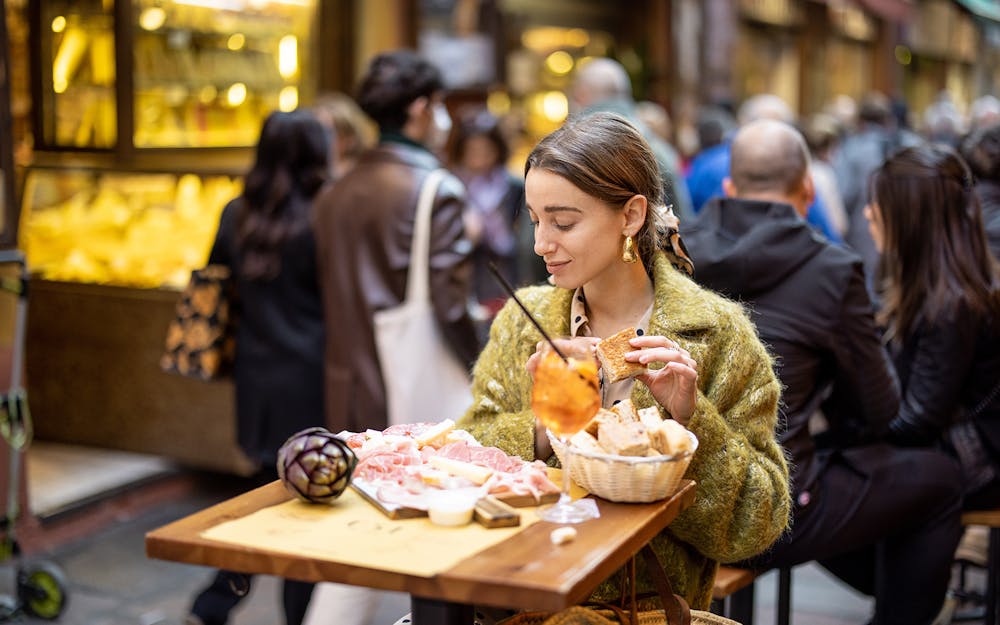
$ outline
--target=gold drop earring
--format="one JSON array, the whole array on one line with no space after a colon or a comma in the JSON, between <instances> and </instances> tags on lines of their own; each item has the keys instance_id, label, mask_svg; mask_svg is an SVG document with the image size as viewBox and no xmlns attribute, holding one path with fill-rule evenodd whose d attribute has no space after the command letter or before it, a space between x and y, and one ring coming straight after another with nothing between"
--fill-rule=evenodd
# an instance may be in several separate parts
<instances>
[{"instance_id":1,"label":"gold drop earring","mask_svg":"<svg viewBox=\"0 0 1000 625\"><path fill-rule=\"evenodd\" d=\"M622 260L626 263L635 263L638 259L633 238L632 236L626 235L622 250Z\"/></svg>"}]
</instances>

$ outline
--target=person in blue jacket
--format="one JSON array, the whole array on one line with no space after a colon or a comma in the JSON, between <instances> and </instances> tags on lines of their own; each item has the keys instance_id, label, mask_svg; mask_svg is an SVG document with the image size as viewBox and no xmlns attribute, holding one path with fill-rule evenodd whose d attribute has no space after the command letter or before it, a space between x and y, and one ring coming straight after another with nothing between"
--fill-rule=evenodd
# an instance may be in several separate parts
<instances>
[{"instance_id":1,"label":"person in blue jacket","mask_svg":"<svg viewBox=\"0 0 1000 625\"><path fill-rule=\"evenodd\" d=\"M725 196L723 189L723 180L729 175L731 155L731 137L721 143L711 147L698 154L692 162L686 178L688 189L691 196L693 210L696 215L710 199ZM741 126L760 119L774 119L791 124L794 117L785 102L776 96L769 94L763 94L748 99L740 108L738 117ZM833 243L842 243L843 239L837 231L818 195L810 205L805 220L823 234Z\"/></svg>"}]
</instances>

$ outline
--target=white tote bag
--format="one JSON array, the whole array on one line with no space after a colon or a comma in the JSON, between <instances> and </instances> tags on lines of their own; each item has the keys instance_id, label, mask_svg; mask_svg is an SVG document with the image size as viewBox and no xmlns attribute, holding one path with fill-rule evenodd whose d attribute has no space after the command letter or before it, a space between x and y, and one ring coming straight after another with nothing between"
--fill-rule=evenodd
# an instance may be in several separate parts
<instances>
[{"instance_id":1,"label":"white tote bag","mask_svg":"<svg viewBox=\"0 0 1000 625\"><path fill-rule=\"evenodd\" d=\"M375 341L386 394L389 424L432 422L459 418L471 404L470 373L446 343L434 314L429 291L429 259L431 212L437 189L446 172L440 168L429 175L421 188L415 218L410 264L404 301L397 307L376 312L374 316Z\"/></svg>"}]
</instances>

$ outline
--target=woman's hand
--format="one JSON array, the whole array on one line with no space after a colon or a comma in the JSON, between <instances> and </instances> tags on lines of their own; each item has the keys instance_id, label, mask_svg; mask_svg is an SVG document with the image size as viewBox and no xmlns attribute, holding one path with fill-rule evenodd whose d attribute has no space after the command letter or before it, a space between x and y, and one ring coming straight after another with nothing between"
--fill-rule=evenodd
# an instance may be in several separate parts
<instances>
[{"instance_id":1,"label":"woman's hand","mask_svg":"<svg viewBox=\"0 0 1000 625\"><path fill-rule=\"evenodd\" d=\"M683 349L675 342L663 336L647 336L630 338L630 345L638 350L624 354L627 361L647 364L661 362L666 364L660 368L635 377L647 386L653 396L670 414L678 422L687 427L694 412L697 396L697 363L691 358L690 353Z\"/></svg>"}]
</instances>

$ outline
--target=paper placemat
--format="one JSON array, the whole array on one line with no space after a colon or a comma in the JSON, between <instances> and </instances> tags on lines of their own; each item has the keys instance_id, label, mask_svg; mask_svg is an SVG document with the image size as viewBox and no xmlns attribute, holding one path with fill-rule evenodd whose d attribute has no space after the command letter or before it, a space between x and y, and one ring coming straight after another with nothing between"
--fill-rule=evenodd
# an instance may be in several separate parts
<instances>
[{"instance_id":1,"label":"paper placemat","mask_svg":"<svg viewBox=\"0 0 1000 625\"><path fill-rule=\"evenodd\" d=\"M462 527L445 527L434 525L426 518L390 520L352 490L348 489L332 505L310 504L294 500L259 510L245 517L217 525L201 533L202 538L233 544L246 545L299 556L421 576L429 577L453 567L461 561L510 537L538 521L536 508L521 508L521 525L517 527L487 529L474 522Z\"/></svg>"}]
</instances>

